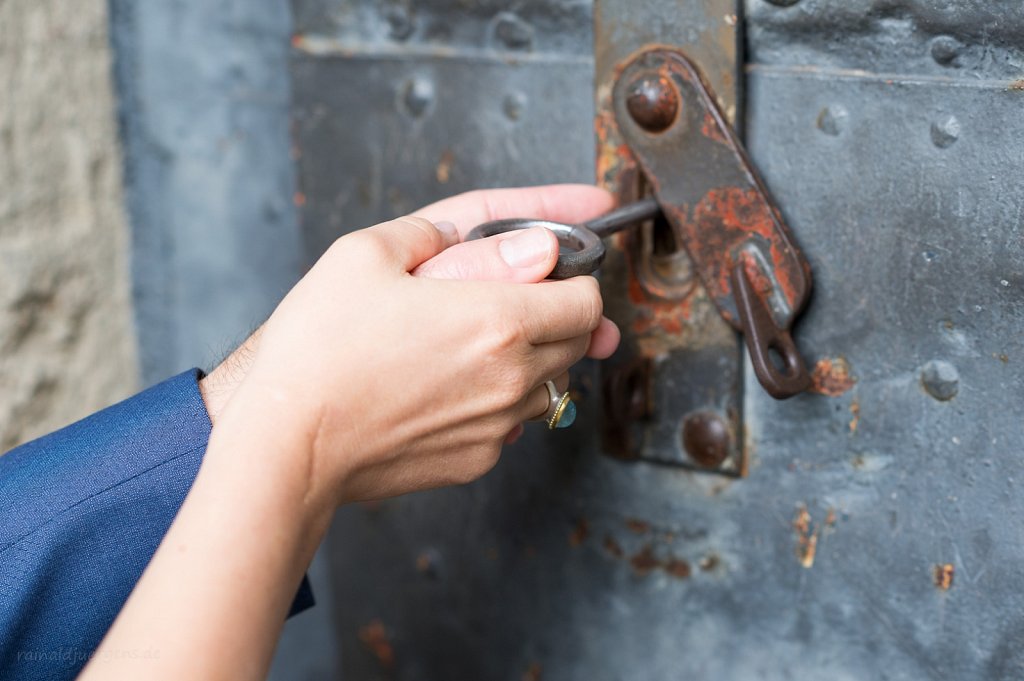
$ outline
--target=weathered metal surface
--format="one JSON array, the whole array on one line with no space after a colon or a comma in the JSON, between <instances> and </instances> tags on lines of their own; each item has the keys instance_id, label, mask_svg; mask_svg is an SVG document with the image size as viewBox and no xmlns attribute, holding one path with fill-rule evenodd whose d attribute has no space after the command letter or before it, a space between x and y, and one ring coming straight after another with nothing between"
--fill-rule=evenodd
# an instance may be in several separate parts
<instances>
[{"instance_id":1,"label":"weathered metal surface","mask_svg":"<svg viewBox=\"0 0 1024 681\"><path fill-rule=\"evenodd\" d=\"M706 292L694 275L692 264L673 229L663 220L656 220L611 240L601 279L608 314L623 330L622 350L602 367L605 390L614 390L644 357L656 365L647 393L652 396L646 419L633 419L606 412L602 424L605 451L622 459L640 459L701 468L682 447L681 430L688 415L712 411L730 426L730 454L718 470L735 474L745 470L740 387L741 348L738 337L718 316ZM621 203L628 203L650 192L616 120L612 90L630 56L655 44L670 44L682 48L703 67L723 109L730 117L736 114L737 5L733 0L626 3L600 0L595 3L595 85L598 182L616 193ZM631 107L649 109L649 115L663 124L670 116L653 83L648 102L633 96ZM679 373L702 376L699 391L681 391L673 376ZM615 396L605 397L606 406L615 404ZM628 95L622 105L630 106Z\"/></svg>"},{"instance_id":2,"label":"weathered metal surface","mask_svg":"<svg viewBox=\"0 0 1024 681\"><path fill-rule=\"evenodd\" d=\"M340 512L329 545L335 590L330 599L345 679L519 679L673 681L678 678L873 681L877 679L1017 679L1024 668L1024 591L1021 586L1024 442L1024 278L1024 195L1018 175L1024 164L1020 35L988 22L989 8L947 2L945 13L923 2L801 2L788 6L748 1L747 147L815 270L815 298L795 335L815 362L815 391L780 404L748 380L740 438L750 443L749 475L741 480L604 457L596 440L598 384L589 372L573 378L582 405L579 423L558 435L536 428L482 482ZM589 178L592 170L589 37L576 34L578 54L505 60L477 47L437 55L418 45L406 53L390 42L377 53L319 56L299 45L293 67L303 219L312 256L337 233L477 182L491 184ZM680 281L666 288L690 303L686 326L673 327L678 299L655 308L656 295L635 290L613 303L627 317L636 306L652 312L642 323L687 331L639 337L649 346L634 353L655 379L621 395L617 406L648 417L643 456L684 462L682 418L718 398L722 371L737 379L740 354L722 355L693 315L707 314L733 337L706 296L699 302ZM711 17L707 3L660 5L661 24L640 21L655 5L622 1L611 24L608 0L599 9L597 63L612 68L640 45L629 45L632 23L685 34ZM623 182L632 181L613 145L601 147L597 166ZM653 226L637 238L681 273ZM610 252L601 276L627 279L627 263L618 249ZM942 30L963 48L943 65L933 55ZM508 92L524 94L518 128L504 112ZM670 342L708 349L708 354L663 352ZM334 11L376 12L375 5L336 2ZM605 59L617 30L626 53ZM455 3L438 12L459 23ZM1018 9L1003 12L1012 28Z\"/></svg>"},{"instance_id":3,"label":"weathered metal surface","mask_svg":"<svg viewBox=\"0 0 1024 681\"><path fill-rule=\"evenodd\" d=\"M664 214L687 253L708 294L725 319L744 334L755 374L771 396L784 399L807 389L811 379L788 331L807 301L811 286L809 267L731 127L724 120L700 72L680 50L665 48L653 48L640 52L622 68L612 92L617 128L663 209ZM783 364L777 368L770 355L775 351Z\"/></svg>"}]
</instances>

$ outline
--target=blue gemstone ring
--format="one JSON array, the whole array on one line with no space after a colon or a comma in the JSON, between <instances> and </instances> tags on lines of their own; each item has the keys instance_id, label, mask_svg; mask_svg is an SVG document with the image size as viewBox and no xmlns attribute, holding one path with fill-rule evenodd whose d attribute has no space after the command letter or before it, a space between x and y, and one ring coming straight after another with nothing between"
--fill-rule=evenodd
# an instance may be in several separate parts
<instances>
[{"instance_id":1,"label":"blue gemstone ring","mask_svg":"<svg viewBox=\"0 0 1024 681\"><path fill-rule=\"evenodd\" d=\"M567 392L560 394L553 381L547 381L545 385L549 395L549 407L542 417L551 430L569 427L574 423L577 411L575 405Z\"/></svg>"}]
</instances>

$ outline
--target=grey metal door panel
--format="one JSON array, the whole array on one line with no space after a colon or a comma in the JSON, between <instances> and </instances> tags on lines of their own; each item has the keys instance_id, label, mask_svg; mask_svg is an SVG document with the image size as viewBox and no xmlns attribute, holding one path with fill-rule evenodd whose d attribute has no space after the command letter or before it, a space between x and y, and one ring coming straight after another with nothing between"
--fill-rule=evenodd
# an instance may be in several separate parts
<instances>
[{"instance_id":1,"label":"grey metal door panel","mask_svg":"<svg viewBox=\"0 0 1024 681\"><path fill-rule=\"evenodd\" d=\"M496 470L474 485L342 510L330 537L331 603L347 679L1024 679L1023 503L1017 491L1023 475L1024 238L1024 130L1020 6L992 10L964 2L937 9L924 2L747 2L746 134L753 157L814 268L816 293L797 331L798 343L816 367L817 392L779 403L765 396L748 371L743 397L750 475L737 480L648 463L623 463L603 456L597 434L600 402L596 367L586 366L573 379L582 392L580 421L567 433L534 432L506 454ZM592 179L594 172L589 11L583 3L526 3L514 17L496 3L403 5L297 0L293 92L303 229L311 259L339 234L469 187Z\"/></svg>"}]
</instances>

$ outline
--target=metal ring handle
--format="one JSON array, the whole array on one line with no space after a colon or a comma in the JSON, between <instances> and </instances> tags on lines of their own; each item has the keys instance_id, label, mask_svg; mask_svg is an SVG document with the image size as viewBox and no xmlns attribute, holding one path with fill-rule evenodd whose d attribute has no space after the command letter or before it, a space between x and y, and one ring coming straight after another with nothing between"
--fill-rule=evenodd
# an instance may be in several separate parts
<instances>
[{"instance_id":1,"label":"metal ring handle","mask_svg":"<svg viewBox=\"0 0 1024 681\"><path fill-rule=\"evenodd\" d=\"M466 240L479 239L513 231L541 227L547 228L555 234L561 247L557 263L547 278L552 279L564 279L593 273L601 264L605 256L605 247L600 237L585 226L573 225L538 219L516 219L491 221L477 226L467 235Z\"/></svg>"}]
</instances>

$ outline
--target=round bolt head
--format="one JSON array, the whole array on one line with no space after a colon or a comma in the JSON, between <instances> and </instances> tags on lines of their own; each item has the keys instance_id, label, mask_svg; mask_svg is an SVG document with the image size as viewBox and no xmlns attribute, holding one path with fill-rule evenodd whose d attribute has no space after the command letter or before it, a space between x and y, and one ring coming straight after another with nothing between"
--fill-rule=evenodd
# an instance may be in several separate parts
<instances>
[{"instance_id":1,"label":"round bolt head","mask_svg":"<svg viewBox=\"0 0 1024 681\"><path fill-rule=\"evenodd\" d=\"M921 378L922 384L927 393L935 399L941 401L947 401L951 399L958 393L959 385L959 375L957 369L951 363L941 360L931 360L921 368Z\"/></svg>"},{"instance_id":2,"label":"round bolt head","mask_svg":"<svg viewBox=\"0 0 1024 681\"><path fill-rule=\"evenodd\" d=\"M675 87L666 77L657 75L644 75L639 77L631 84L626 103L627 109L635 122L646 131L659 134L669 128L676 120L680 106L679 95Z\"/></svg>"},{"instance_id":3,"label":"round bolt head","mask_svg":"<svg viewBox=\"0 0 1024 681\"><path fill-rule=\"evenodd\" d=\"M717 468L728 458L730 447L730 434L726 423L716 414L709 412L697 412L686 417L683 427L682 437L684 449L693 461L701 466L709 468Z\"/></svg>"},{"instance_id":4,"label":"round bolt head","mask_svg":"<svg viewBox=\"0 0 1024 681\"><path fill-rule=\"evenodd\" d=\"M937 147L942 149L947 148L957 141L961 133L961 125L958 119L951 115L935 122L931 126L930 133L933 144Z\"/></svg>"}]
</instances>

